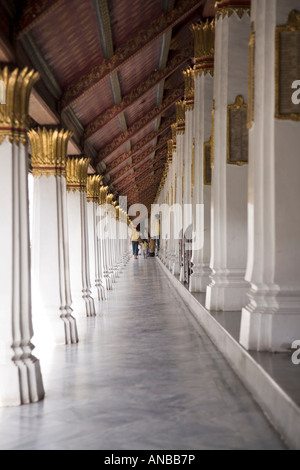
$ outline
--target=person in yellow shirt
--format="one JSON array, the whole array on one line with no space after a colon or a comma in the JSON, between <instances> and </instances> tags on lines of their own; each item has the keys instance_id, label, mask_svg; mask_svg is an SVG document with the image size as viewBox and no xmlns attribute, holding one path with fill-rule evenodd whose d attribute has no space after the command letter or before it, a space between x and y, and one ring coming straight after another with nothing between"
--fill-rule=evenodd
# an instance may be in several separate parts
<instances>
[{"instance_id":1,"label":"person in yellow shirt","mask_svg":"<svg viewBox=\"0 0 300 470\"><path fill-rule=\"evenodd\" d=\"M133 226L133 228L131 234L131 238L133 253L134 259L138 259L138 250L140 238L140 233L137 228L137 226Z\"/></svg>"},{"instance_id":2,"label":"person in yellow shirt","mask_svg":"<svg viewBox=\"0 0 300 470\"><path fill-rule=\"evenodd\" d=\"M148 254L148 244L147 240L143 240L141 244L143 252L144 259L147 258Z\"/></svg>"}]
</instances>

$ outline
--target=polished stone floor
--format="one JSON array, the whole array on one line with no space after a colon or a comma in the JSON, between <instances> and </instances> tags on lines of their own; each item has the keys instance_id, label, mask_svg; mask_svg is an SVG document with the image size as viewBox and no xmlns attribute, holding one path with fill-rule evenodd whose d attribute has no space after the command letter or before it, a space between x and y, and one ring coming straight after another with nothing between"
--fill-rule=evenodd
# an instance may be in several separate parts
<instances>
[{"instance_id":1,"label":"polished stone floor","mask_svg":"<svg viewBox=\"0 0 300 470\"><path fill-rule=\"evenodd\" d=\"M200 326L196 325L182 300L167 279L157 260L148 258L131 261L115 284L108 300L98 305L98 315L94 318L81 318L78 322L80 341L78 345L56 347L35 352L40 359L46 393L45 400L37 404L15 408L0 409L0 449L53 450L186 450L285 449L284 445L252 398Z\"/></svg>"}]
</instances>

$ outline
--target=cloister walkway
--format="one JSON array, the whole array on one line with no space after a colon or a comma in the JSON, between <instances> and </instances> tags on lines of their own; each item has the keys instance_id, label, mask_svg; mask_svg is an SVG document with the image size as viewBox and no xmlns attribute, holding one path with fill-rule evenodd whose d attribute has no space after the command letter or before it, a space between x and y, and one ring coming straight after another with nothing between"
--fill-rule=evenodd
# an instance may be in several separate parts
<instances>
[{"instance_id":1,"label":"cloister walkway","mask_svg":"<svg viewBox=\"0 0 300 470\"><path fill-rule=\"evenodd\" d=\"M157 260L149 259L131 260L116 282L108 300L98 305L98 316L93 318L80 318L78 322L80 341L78 345L68 346L57 346L40 357L46 395L45 400L37 404L13 408L0 409L0 449L16 449L141 450L263 449L285 449L284 445L263 414L225 360L201 328L193 319L189 311L166 277Z\"/></svg>"}]
</instances>

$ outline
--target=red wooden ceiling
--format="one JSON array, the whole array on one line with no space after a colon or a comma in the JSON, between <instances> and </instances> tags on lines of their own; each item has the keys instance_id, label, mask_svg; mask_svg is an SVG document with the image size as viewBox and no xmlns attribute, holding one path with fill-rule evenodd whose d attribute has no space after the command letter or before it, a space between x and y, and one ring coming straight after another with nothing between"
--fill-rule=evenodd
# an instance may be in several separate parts
<instances>
[{"instance_id":1,"label":"red wooden ceiling","mask_svg":"<svg viewBox=\"0 0 300 470\"><path fill-rule=\"evenodd\" d=\"M63 124L67 120L69 127L76 134L79 148L92 157L92 168L105 176L104 181L116 195L127 195L130 203L143 203L148 206L153 202L162 176L167 153L167 140L171 138L170 127L175 118L175 102L183 96L183 78L182 71L192 64L193 49L190 25L213 14L213 0L23 0L2 2L7 4L6 10L14 17L14 27L17 46L27 59L40 73L46 96L52 99Z\"/></svg>"}]
</instances>

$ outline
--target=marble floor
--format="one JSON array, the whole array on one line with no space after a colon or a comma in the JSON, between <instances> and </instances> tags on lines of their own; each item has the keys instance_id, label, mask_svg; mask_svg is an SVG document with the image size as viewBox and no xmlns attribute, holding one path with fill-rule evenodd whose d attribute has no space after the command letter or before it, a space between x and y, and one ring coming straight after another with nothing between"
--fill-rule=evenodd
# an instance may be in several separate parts
<instances>
[{"instance_id":1,"label":"marble floor","mask_svg":"<svg viewBox=\"0 0 300 470\"><path fill-rule=\"evenodd\" d=\"M98 315L94 318L79 318L78 323L80 341L78 345L66 346L56 346L53 350L35 351L40 359L46 393L44 401L36 404L13 408L0 408L0 450L15 450L245 450L286 450L285 446L238 378L201 328L192 321L190 313L160 267L156 259L131 260L116 282L108 300L98 305Z\"/></svg>"}]
</instances>

